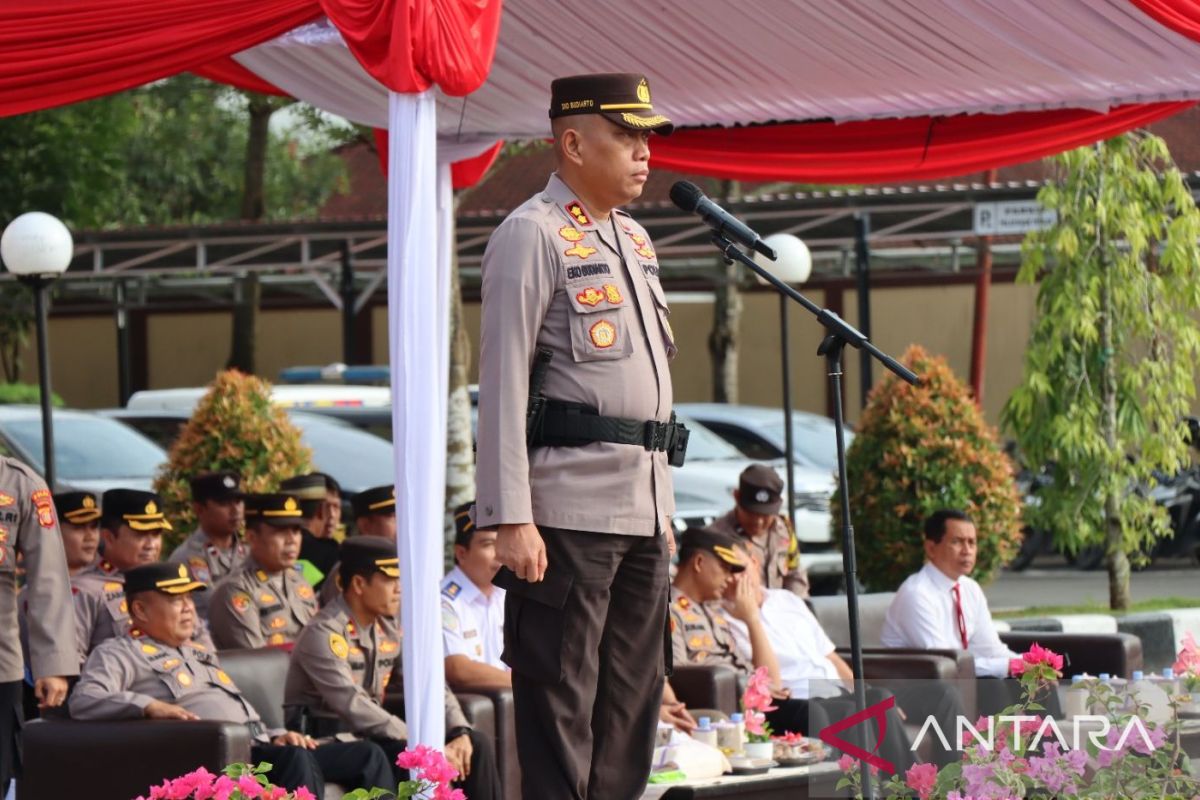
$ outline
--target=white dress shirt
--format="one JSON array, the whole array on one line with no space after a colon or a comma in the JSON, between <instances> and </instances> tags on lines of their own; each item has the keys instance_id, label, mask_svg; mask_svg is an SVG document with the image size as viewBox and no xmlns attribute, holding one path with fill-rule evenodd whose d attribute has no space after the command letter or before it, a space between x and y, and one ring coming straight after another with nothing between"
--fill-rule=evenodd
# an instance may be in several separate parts
<instances>
[{"instance_id":1,"label":"white dress shirt","mask_svg":"<svg viewBox=\"0 0 1200 800\"><path fill-rule=\"evenodd\" d=\"M461 655L508 672L508 666L502 661L505 590L493 586L490 596L485 595L457 565L444 578L441 585L442 624L445 656Z\"/></svg>"},{"instance_id":2,"label":"white dress shirt","mask_svg":"<svg viewBox=\"0 0 1200 800\"><path fill-rule=\"evenodd\" d=\"M920 571L907 578L890 604L881 633L882 644L887 647L943 649L962 649L953 592L954 582L932 563L926 563ZM967 649L974 655L976 676L1008 677L1010 659L1020 657L1002 643L994 626L985 596L979 584L965 575L958 582L967 636Z\"/></svg>"},{"instance_id":3,"label":"white dress shirt","mask_svg":"<svg viewBox=\"0 0 1200 800\"><path fill-rule=\"evenodd\" d=\"M765 589L765 599L760 609L760 615L768 638L779 662L782 682L795 699L838 696L843 692L836 668L829 658L835 647L803 599L788 589ZM747 626L739 620L728 617L739 649L748 654L751 650Z\"/></svg>"}]
</instances>

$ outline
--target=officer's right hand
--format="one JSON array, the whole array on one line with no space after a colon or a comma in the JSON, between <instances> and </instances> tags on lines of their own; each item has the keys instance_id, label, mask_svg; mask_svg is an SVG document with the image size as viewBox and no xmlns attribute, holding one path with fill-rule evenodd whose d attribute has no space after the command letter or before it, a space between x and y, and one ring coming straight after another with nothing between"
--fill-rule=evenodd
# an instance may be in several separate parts
<instances>
[{"instance_id":1,"label":"officer's right hand","mask_svg":"<svg viewBox=\"0 0 1200 800\"><path fill-rule=\"evenodd\" d=\"M197 720L201 719L197 715L180 706L153 699L143 710L143 715L150 719L166 719Z\"/></svg>"},{"instance_id":2,"label":"officer's right hand","mask_svg":"<svg viewBox=\"0 0 1200 800\"><path fill-rule=\"evenodd\" d=\"M496 557L499 562L510 569L518 578L531 582L539 582L543 579L548 564L545 544L534 522L520 524L501 524L498 529L496 544Z\"/></svg>"}]
</instances>

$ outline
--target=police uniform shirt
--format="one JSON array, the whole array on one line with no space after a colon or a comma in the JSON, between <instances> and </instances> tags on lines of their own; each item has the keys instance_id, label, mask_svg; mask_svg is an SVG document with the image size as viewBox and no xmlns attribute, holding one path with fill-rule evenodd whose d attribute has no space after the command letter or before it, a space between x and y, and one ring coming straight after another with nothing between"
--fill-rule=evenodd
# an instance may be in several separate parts
<instances>
[{"instance_id":1,"label":"police uniform shirt","mask_svg":"<svg viewBox=\"0 0 1200 800\"><path fill-rule=\"evenodd\" d=\"M198 529L174 549L167 560L171 563L186 563L196 579L212 586L239 569L248 555L248 549L240 537L234 536L232 546L223 549L216 546L202 529ZM199 615L207 619L209 598L206 591L194 594L196 610Z\"/></svg>"},{"instance_id":2,"label":"police uniform shirt","mask_svg":"<svg viewBox=\"0 0 1200 800\"><path fill-rule=\"evenodd\" d=\"M30 669L34 678L73 676L79 672L75 622L66 557L51 495L44 482L30 467L12 458L0 457L0 682L20 681L26 672L20 637L17 556L22 556L28 590L24 598L29 610L27 619Z\"/></svg>"},{"instance_id":3,"label":"police uniform shirt","mask_svg":"<svg viewBox=\"0 0 1200 800\"><path fill-rule=\"evenodd\" d=\"M544 191L515 210L493 233L483 258L476 517L479 528L526 522L572 530L649 536L667 525L675 507L667 454L631 445L595 442L582 447L543 447L527 452L525 433L529 376L537 347L553 352L542 391L547 398L587 404L602 415L665 422L670 419L673 397L668 364L676 350L657 260L646 231L626 214L615 210L607 222L595 221L566 184L555 174Z\"/></svg>"},{"instance_id":4,"label":"police uniform shirt","mask_svg":"<svg viewBox=\"0 0 1200 800\"><path fill-rule=\"evenodd\" d=\"M406 740L408 736L405 722L382 707L382 699L400 660L401 640L395 620L381 617L366 630L355 623L345 599L339 595L322 609L302 631L293 648L285 688L285 705L290 710L303 707L313 719L336 720L341 730L362 736ZM446 730L469 726L454 695L446 689Z\"/></svg>"},{"instance_id":5,"label":"police uniform shirt","mask_svg":"<svg viewBox=\"0 0 1200 800\"><path fill-rule=\"evenodd\" d=\"M445 656L460 655L508 672L509 667L502 661L505 590L494 586L490 597L486 596L466 575L459 567L455 566L445 577L441 584L442 624Z\"/></svg>"},{"instance_id":6,"label":"police uniform shirt","mask_svg":"<svg viewBox=\"0 0 1200 800\"><path fill-rule=\"evenodd\" d=\"M286 645L294 642L300 631L316 614L317 602L314 590L304 579L297 567L272 574L267 572L249 555L241 568L218 584L209 603L209 623L214 641L219 649L253 648Z\"/></svg>"},{"instance_id":7,"label":"police uniform shirt","mask_svg":"<svg viewBox=\"0 0 1200 800\"><path fill-rule=\"evenodd\" d=\"M727 664L742 672L750 672L753 668L752 656L738 648L728 619L718 604L703 604L694 602L676 587L671 586L669 607L673 662L677 665Z\"/></svg>"},{"instance_id":8,"label":"police uniform shirt","mask_svg":"<svg viewBox=\"0 0 1200 800\"><path fill-rule=\"evenodd\" d=\"M786 519L781 515L775 515L767 531L758 537L749 537L737 521L737 510L733 509L709 525L708 529L738 536L751 555L761 564L764 587L773 589L780 588L788 589L803 598L809 596L809 582L807 572L801 563L799 544Z\"/></svg>"},{"instance_id":9,"label":"police uniform shirt","mask_svg":"<svg viewBox=\"0 0 1200 800\"><path fill-rule=\"evenodd\" d=\"M231 678L222 670L215 654L193 641L174 648L149 637L128 635L107 640L97 647L88 658L79 681L69 698L68 707L72 718L83 720L105 720L141 718L147 705L156 700L180 706L207 720L222 720L247 724L256 738L264 742L285 731L267 731L256 711L245 699Z\"/></svg>"}]
</instances>

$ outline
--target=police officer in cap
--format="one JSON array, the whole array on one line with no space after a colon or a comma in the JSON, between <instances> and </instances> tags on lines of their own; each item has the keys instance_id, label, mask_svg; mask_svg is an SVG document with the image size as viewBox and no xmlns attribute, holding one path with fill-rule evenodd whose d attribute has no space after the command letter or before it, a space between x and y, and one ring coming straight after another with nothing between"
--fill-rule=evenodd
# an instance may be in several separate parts
<instances>
[{"instance_id":1,"label":"police officer in cap","mask_svg":"<svg viewBox=\"0 0 1200 800\"><path fill-rule=\"evenodd\" d=\"M198 579L213 585L240 567L248 552L240 537L240 532L244 519L244 494L241 490L241 476L232 470L201 474L191 479L192 508L198 523L195 531L174 549L167 561L173 563L186 563ZM195 596L196 612L205 620L208 616L208 603L207 592Z\"/></svg>"},{"instance_id":2,"label":"police officer in cap","mask_svg":"<svg viewBox=\"0 0 1200 800\"><path fill-rule=\"evenodd\" d=\"M352 498L351 503L355 518L354 522L359 536L373 536L391 542L394 549L397 531L395 511L396 507L394 485L390 484L368 488L358 493ZM320 605L325 605L341 594L341 587L338 581L340 561L330 572L330 576L321 585L319 595Z\"/></svg>"},{"instance_id":3,"label":"police officer in cap","mask_svg":"<svg viewBox=\"0 0 1200 800\"><path fill-rule=\"evenodd\" d=\"M649 771L663 683L670 521L674 508L670 463L681 463L687 433L673 423L669 362L677 353L656 256L646 230L618 207L638 199L647 180L651 133L669 134L673 123L653 108L649 81L640 74L597 74L554 80L549 115L557 167L544 190L516 209L493 233L483 259L476 525L498 529L497 558L507 567L496 578L507 589L505 619L523 621L506 629L505 661L511 666L524 796L548 800L640 797ZM546 398L544 415L527 430L530 383Z\"/></svg>"},{"instance_id":4,"label":"police officer in cap","mask_svg":"<svg viewBox=\"0 0 1200 800\"><path fill-rule=\"evenodd\" d=\"M300 556L301 567L308 582L314 587L319 589L327 577L333 574L339 555L339 542L329 536L330 508L326 477L320 473L310 473L286 479L281 482L279 491L294 497L300 502L302 542Z\"/></svg>"},{"instance_id":5,"label":"police officer in cap","mask_svg":"<svg viewBox=\"0 0 1200 800\"><path fill-rule=\"evenodd\" d=\"M75 626L67 566L50 491L40 476L29 466L13 458L0 456L0 797L6 793L8 785L19 769L19 734L22 718L22 680L25 673L18 618L17 555L22 555L28 589L27 593L30 661L36 699L40 708L58 707L65 700L68 687L67 678L78 674Z\"/></svg>"},{"instance_id":6,"label":"police officer in cap","mask_svg":"<svg viewBox=\"0 0 1200 800\"><path fill-rule=\"evenodd\" d=\"M311 737L295 731L268 729L212 651L193 640L198 620L193 601L194 594L207 588L184 564L156 563L130 569L125 576L125 586L135 627L133 635L109 639L92 652L68 704L73 718L85 720L114 719L220 720L245 723L252 737L251 760L272 764L268 777L275 784L293 791L302 786L321 798L326 779L358 787L387 789L393 786L388 762L380 748L368 742L333 742L319 746Z\"/></svg>"},{"instance_id":7,"label":"police officer in cap","mask_svg":"<svg viewBox=\"0 0 1200 800\"><path fill-rule=\"evenodd\" d=\"M783 503L784 482L772 467L754 463L740 474L738 488L734 491L735 507L710 525L709 529L737 535L762 573L763 585L767 588L785 588L802 597L809 596L809 582L807 572L801 563L798 540L786 517L780 513Z\"/></svg>"},{"instance_id":8,"label":"police officer in cap","mask_svg":"<svg viewBox=\"0 0 1200 800\"><path fill-rule=\"evenodd\" d=\"M401 640L396 618L400 600L398 560L394 542L377 537L355 537L344 543L338 577L343 592L322 609L300 635L294 648L285 688L285 704L290 719L311 734L322 737L349 733L363 737L381 746L392 763L407 746L408 733L405 721L382 706L385 692L400 664ZM458 784L472 800L499 800L499 783L492 740L472 729L454 695L446 688L446 758L462 777ZM397 767L396 780L404 780L408 777Z\"/></svg>"}]
</instances>

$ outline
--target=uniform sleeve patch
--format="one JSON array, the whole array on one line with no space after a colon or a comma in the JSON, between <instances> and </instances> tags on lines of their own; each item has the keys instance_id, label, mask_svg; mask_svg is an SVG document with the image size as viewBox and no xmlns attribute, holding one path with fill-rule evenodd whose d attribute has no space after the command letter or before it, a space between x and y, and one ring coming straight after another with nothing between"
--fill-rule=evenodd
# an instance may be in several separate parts
<instances>
[{"instance_id":1,"label":"uniform sleeve patch","mask_svg":"<svg viewBox=\"0 0 1200 800\"><path fill-rule=\"evenodd\" d=\"M331 633L329 639L329 644L331 652L338 658L344 660L348 658L349 652L349 647L346 639L339 634L335 633Z\"/></svg>"},{"instance_id":2,"label":"uniform sleeve patch","mask_svg":"<svg viewBox=\"0 0 1200 800\"><path fill-rule=\"evenodd\" d=\"M453 581L451 581L442 589L442 595L454 600L461 591L460 585Z\"/></svg>"},{"instance_id":3,"label":"uniform sleeve patch","mask_svg":"<svg viewBox=\"0 0 1200 800\"><path fill-rule=\"evenodd\" d=\"M46 489L39 489L32 493L31 498L36 508L39 525L44 528L53 528L56 524L51 493Z\"/></svg>"},{"instance_id":4,"label":"uniform sleeve patch","mask_svg":"<svg viewBox=\"0 0 1200 800\"><path fill-rule=\"evenodd\" d=\"M238 592L233 594L230 599L231 604L236 611L243 612L247 610L251 604L251 598L245 593Z\"/></svg>"}]
</instances>

